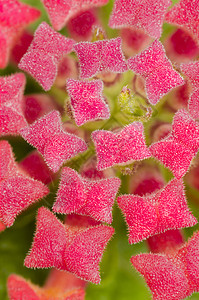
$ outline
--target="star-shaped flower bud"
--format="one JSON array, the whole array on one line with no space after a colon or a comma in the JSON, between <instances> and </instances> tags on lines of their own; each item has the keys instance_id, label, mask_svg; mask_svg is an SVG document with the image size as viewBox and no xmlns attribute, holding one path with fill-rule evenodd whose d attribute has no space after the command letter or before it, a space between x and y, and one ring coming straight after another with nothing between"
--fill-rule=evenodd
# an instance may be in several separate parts
<instances>
[{"instance_id":1,"label":"star-shaped flower bud","mask_svg":"<svg viewBox=\"0 0 199 300\"><path fill-rule=\"evenodd\" d=\"M103 92L103 82L100 80L96 80L85 82L87 81L81 81L70 79L67 82L67 88L69 95L75 121L78 126L80 126L89 121L92 121L100 119L107 119L110 117L110 113L108 105L106 104L102 94Z\"/></svg>"},{"instance_id":2,"label":"star-shaped flower bud","mask_svg":"<svg viewBox=\"0 0 199 300\"><path fill-rule=\"evenodd\" d=\"M189 114L186 110L182 109L177 112L174 116L171 134L164 139L158 142L151 145L149 149L152 155L163 163L167 167L172 171L175 177L179 179L185 175L189 168L192 160L198 152L199 146L199 125Z\"/></svg>"},{"instance_id":3,"label":"star-shaped flower bud","mask_svg":"<svg viewBox=\"0 0 199 300\"><path fill-rule=\"evenodd\" d=\"M19 64L19 68L27 72L32 76L40 83L44 90L49 90L52 86L55 80L60 59L65 55L71 52L73 48L75 42L71 39L67 38L64 36L56 32L46 23L42 22L39 26L35 32L34 38L28 50L21 60Z\"/></svg>"},{"instance_id":4,"label":"star-shaped flower bud","mask_svg":"<svg viewBox=\"0 0 199 300\"><path fill-rule=\"evenodd\" d=\"M72 169L65 167L62 171L62 175L61 180L57 194L56 202L53 207L53 211L57 213L69 214L74 213L89 216L99 221L103 222L112 223L112 207L121 182L119 178L110 178L98 180L88 180L80 176L77 172Z\"/></svg>"},{"instance_id":5,"label":"star-shaped flower bud","mask_svg":"<svg viewBox=\"0 0 199 300\"><path fill-rule=\"evenodd\" d=\"M22 102L24 90L26 82L25 77L23 73L17 73L10 76L0 77L0 112L1 116L0 127L0 135L14 135L19 134L20 129L27 125L27 123L24 117L22 109Z\"/></svg>"},{"instance_id":6,"label":"star-shaped flower bud","mask_svg":"<svg viewBox=\"0 0 199 300\"><path fill-rule=\"evenodd\" d=\"M43 156L46 162L50 168L53 172L57 172L63 163L76 155L81 152L84 152L87 148L86 143L80 138L75 135L64 132L61 121L61 117L58 111L53 111L36 121L28 127L23 128L20 132L22 136L25 140L36 148Z\"/></svg>"},{"instance_id":7,"label":"star-shaped flower bud","mask_svg":"<svg viewBox=\"0 0 199 300\"><path fill-rule=\"evenodd\" d=\"M131 244L136 243L156 234L158 234L170 229L174 229L193 226L197 223L197 219L191 214L187 206L182 180L174 179L167 184L164 188L153 193L149 195L143 197L136 195L125 195L118 197L118 204L125 216L129 231L129 243Z\"/></svg>"},{"instance_id":8,"label":"star-shaped flower bud","mask_svg":"<svg viewBox=\"0 0 199 300\"><path fill-rule=\"evenodd\" d=\"M151 156L150 152L147 148L144 138L143 133L143 127L142 123L138 122L133 122L133 123L125 127L120 131L118 133L114 133L110 131L102 130L97 130L92 133L92 138L94 142L97 154L98 160L97 169L100 170L117 165L122 165L129 164L137 160L142 160L150 157Z\"/></svg>"},{"instance_id":9,"label":"star-shaped flower bud","mask_svg":"<svg viewBox=\"0 0 199 300\"><path fill-rule=\"evenodd\" d=\"M0 68L5 68L8 62L10 53L14 45L22 31L26 26L33 22L40 17L40 11L26 4L20 2L16 0L0 0L1 13L0 16Z\"/></svg>"},{"instance_id":10,"label":"star-shaped flower bud","mask_svg":"<svg viewBox=\"0 0 199 300\"><path fill-rule=\"evenodd\" d=\"M67 22L78 13L84 10L86 10L95 7L99 7L104 5L107 4L108 0L77 0L75 1L71 0L67 0L63 1L57 0L52 1L50 0L41 0L43 3L46 9L54 29L59 31L60 30L64 27Z\"/></svg>"},{"instance_id":11,"label":"star-shaped flower bud","mask_svg":"<svg viewBox=\"0 0 199 300\"><path fill-rule=\"evenodd\" d=\"M116 39L104 40L100 40L92 43L90 42L81 42L75 45L74 49L78 56L80 63L80 77L83 79L92 77L97 74L101 72L108 72L108 71L116 73L122 73L127 71L127 65L125 61L125 58L122 52L121 45L121 38L114 38Z\"/></svg>"},{"instance_id":12,"label":"star-shaped flower bud","mask_svg":"<svg viewBox=\"0 0 199 300\"><path fill-rule=\"evenodd\" d=\"M193 235L193 236L188 242L179 249L176 250L175 253L169 255L161 254L140 254L132 257L131 262L138 272L140 272L144 277L148 286L152 293L154 300L163 299L176 300L180 300L185 298L189 296L194 292L199 292L199 281L198 277L199 269L199 231Z\"/></svg>"},{"instance_id":13,"label":"star-shaped flower bud","mask_svg":"<svg viewBox=\"0 0 199 300\"><path fill-rule=\"evenodd\" d=\"M185 30L189 31L196 40L198 43L199 41L199 13L198 15L199 7L199 1L197 0L181 0L181 1L171 8L167 13L165 17L165 21L172 24L181 26Z\"/></svg>"},{"instance_id":14,"label":"star-shaped flower bud","mask_svg":"<svg viewBox=\"0 0 199 300\"><path fill-rule=\"evenodd\" d=\"M8 227L12 226L14 222L16 216L30 205L39 199L47 195L49 191L47 187L42 183L27 176L22 173L15 162L14 159L11 147L7 141L2 140L0 143L0 169L1 167L0 182L1 193L0 204L0 222L1 222Z\"/></svg>"},{"instance_id":15,"label":"star-shaped flower bud","mask_svg":"<svg viewBox=\"0 0 199 300\"><path fill-rule=\"evenodd\" d=\"M13 274L8 277L8 284L7 282L9 299L12 300L23 300L27 299L34 300L52 300L50 299L57 300L84 300L85 298L85 292L83 289L79 288L72 289L64 292L52 286L48 288L48 289L44 287L42 288L33 284L32 283L17 275Z\"/></svg>"},{"instance_id":16,"label":"star-shaped flower bud","mask_svg":"<svg viewBox=\"0 0 199 300\"><path fill-rule=\"evenodd\" d=\"M113 28L117 28L130 27L144 30L147 34L156 39L160 39L162 32L162 28L164 17L168 7L172 4L170 0L162 0L158 1L148 0L128 0L130 1L122 0L116 0L115 2L113 11L109 21L109 26Z\"/></svg>"},{"instance_id":17,"label":"star-shaped flower bud","mask_svg":"<svg viewBox=\"0 0 199 300\"><path fill-rule=\"evenodd\" d=\"M139 54L129 59L128 62L129 69L145 78L145 87L148 99L150 103L154 105L166 94L172 89L180 85L184 84L184 81L180 74L174 70L170 61L166 56L163 46L159 41L155 41L149 47Z\"/></svg>"},{"instance_id":18,"label":"star-shaped flower bud","mask_svg":"<svg viewBox=\"0 0 199 300\"><path fill-rule=\"evenodd\" d=\"M44 268L53 267L70 272L83 279L98 284L100 283L99 264L101 260L103 252L109 240L114 233L114 229L108 226L102 225L86 228L79 228L62 224L48 209L41 207L38 212L36 233L31 251L25 260L25 266L31 268Z\"/></svg>"}]
</instances>

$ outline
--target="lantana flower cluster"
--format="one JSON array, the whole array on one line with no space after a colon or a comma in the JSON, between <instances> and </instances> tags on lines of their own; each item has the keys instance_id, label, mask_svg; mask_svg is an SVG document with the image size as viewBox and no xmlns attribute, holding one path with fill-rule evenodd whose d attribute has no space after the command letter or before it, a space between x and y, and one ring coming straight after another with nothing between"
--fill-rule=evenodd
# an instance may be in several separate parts
<instances>
[{"instance_id":1,"label":"lantana flower cluster","mask_svg":"<svg viewBox=\"0 0 199 300\"><path fill-rule=\"evenodd\" d=\"M2 259L0 275L0 299L22 300L145 299L180 300L199 292L199 234L197 230L199 199L199 0L180 0L173 3L169 0L64 0L46 0L36 1L0 0L0 98L1 106L0 143L1 187L0 210L0 251ZM134 290L127 292L124 280L129 281ZM130 273L130 280L120 274L119 263L123 272ZM120 292L114 292L114 285L119 286ZM15 264L11 263L15 255ZM120 260L115 267L119 255Z\"/></svg>"}]
</instances>

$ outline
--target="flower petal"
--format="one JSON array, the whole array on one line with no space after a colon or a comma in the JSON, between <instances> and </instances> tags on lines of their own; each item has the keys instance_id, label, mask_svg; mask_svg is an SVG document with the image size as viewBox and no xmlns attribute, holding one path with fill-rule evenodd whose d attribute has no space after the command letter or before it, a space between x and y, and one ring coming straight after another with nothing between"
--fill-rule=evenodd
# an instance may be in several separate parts
<instances>
[{"instance_id":1,"label":"flower petal","mask_svg":"<svg viewBox=\"0 0 199 300\"><path fill-rule=\"evenodd\" d=\"M104 40L100 40L92 43L90 42L83 42L79 43L74 46L75 51L77 54L80 61L80 77L83 79L92 77L98 73L103 71L108 72L108 71L116 73L122 73L127 71L127 67L124 56L122 52L121 45L121 38L114 38L116 39Z\"/></svg>"},{"instance_id":2,"label":"flower petal","mask_svg":"<svg viewBox=\"0 0 199 300\"><path fill-rule=\"evenodd\" d=\"M162 45L159 41L155 41L149 47L139 54L132 58L128 59L128 63L129 69L145 78L145 86L148 98L151 104L155 105L160 99L172 89L180 85L184 84L184 81L180 74L176 72L173 68L171 63L166 56L165 51Z\"/></svg>"},{"instance_id":3,"label":"flower petal","mask_svg":"<svg viewBox=\"0 0 199 300\"><path fill-rule=\"evenodd\" d=\"M58 64L61 58L72 51L75 42L71 39L67 38L64 36L56 32L46 23L42 22L39 26L35 32L34 38L28 50L25 55L21 59L19 64L19 68L27 72L35 78L41 85L44 89L46 91L50 89L54 82L57 74Z\"/></svg>"}]
</instances>

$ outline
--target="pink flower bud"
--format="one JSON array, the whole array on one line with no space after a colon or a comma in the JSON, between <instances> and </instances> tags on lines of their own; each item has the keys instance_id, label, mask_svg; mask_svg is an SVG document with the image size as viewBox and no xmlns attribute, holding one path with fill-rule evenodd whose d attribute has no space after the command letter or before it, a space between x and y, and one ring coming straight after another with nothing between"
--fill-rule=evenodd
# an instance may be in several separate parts
<instances>
[{"instance_id":1,"label":"pink flower bud","mask_svg":"<svg viewBox=\"0 0 199 300\"><path fill-rule=\"evenodd\" d=\"M112 14L109 21L109 26L113 28L117 28L130 27L143 30L149 35L153 38L159 39L162 33L162 28L164 17L168 7L172 4L170 0L161 0L157 1L149 0L145 1L135 0L128 0L130 1L122 0L115 0L114 6Z\"/></svg>"},{"instance_id":2,"label":"pink flower bud","mask_svg":"<svg viewBox=\"0 0 199 300\"><path fill-rule=\"evenodd\" d=\"M184 190L183 184L182 180L174 179L167 184L163 189L156 191L149 195L142 197L135 195L125 195L118 197L118 204L125 216L129 231L129 243L131 244L136 243L153 235L158 234L170 229L174 229L193 226L197 223L197 219L191 214L187 206Z\"/></svg>"},{"instance_id":3,"label":"pink flower bud","mask_svg":"<svg viewBox=\"0 0 199 300\"><path fill-rule=\"evenodd\" d=\"M97 154L98 161L97 168L98 170L102 170L111 167L115 165L123 165L128 164L134 161L141 160L151 157L149 150L147 149L143 135L143 124L139 122L135 122L125 127L120 131L118 133L114 133L110 131L100 130L94 131L92 134L92 138L94 142Z\"/></svg>"},{"instance_id":4,"label":"pink flower bud","mask_svg":"<svg viewBox=\"0 0 199 300\"><path fill-rule=\"evenodd\" d=\"M72 134L67 133L63 131L60 115L58 111L53 111L36 121L28 127L22 129L20 132L23 138L25 139L31 144L38 149L38 150L43 156L46 162L50 168L53 172L57 172L63 163L73 157L79 153L83 152L87 149L87 145L83 140ZM48 125L51 124L51 126Z\"/></svg>"},{"instance_id":5,"label":"pink flower bud","mask_svg":"<svg viewBox=\"0 0 199 300\"><path fill-rule=\"evenodd\" d=\"M103 252L109 240L114 232L114 228L102 225L86 228L78 228L62 224L48 209L41 207L38 212L36 232L32 248L25 260L25 266L31 268L43 268L54 267L58 269L68 271L85 280L98 284L100 283L99 264L101 260Z\"/></svg>"},{"instance_id":6,"label":"pink flower bud","mask_svg":"<svg viewBox=\"0 0 199 300\"><path fill-rule=\"evenodd\" d=\"M173 68L171 63L166 56L165 51L162 45L159 41L154 41L152 45L142 52L134 57L130 58L128 62L129 69L145 78L145 86L148 99L150 103L154 105L166 94L172 89L184 83L183 78Z\"/></svg>"},{"instance_id":7,"label":"pink flower bud","mask_svg":"<svg viewBox=\"0 0 199 300\"><path fill-rule=\"evenodd\" d=\"M12 226L14 222L15 218L20 212L24 210L37 200L47 195L49 192L48 188L42 183L27 176L22 173L15 162L11 147L7 141L2 140L0 143L0 149L1 173L1 179L0 183L1 187L0 210L0 221L8 227Z\"/></svg>"},{"instance_id":8,"label":"pink flower bud","mask_svg":"<svg viewBox=\"0 0 199 300\"><path fill-rule=\"evenodd\" d=\"M163 163L167 167L172 171L176 178L180 178L184 176L188 170L190 166L192 160L198 152L199 146L199 125L196 121L192 119L188 112L184 110L179 110L175 115L173 121L171 134L164 139L151 145L149 148L152 155Z\"/></svg>"},{"instance_id":9,"label":"pink flower bud","mask_svg":"<svg viewBox=\"0 0 199 300\"><path fill-rule=\"evenodd\" d=\"M0 103L1 105L0 110L1 114L0 129L0 135L15 135L19 134L20 129L27 125L27 123L24 117L22 107L22 102L24 90L26 82L25 77L23 73L17 73L10 76L0 77Z\"/></svg>"},{"instance_id":10,"label":"pink flower bud","mask_svg":"<svg viewBox=\"0 0 199 300\"><path fill-rule=\"evenodd\" d=\"M88 81L88 82L69 79L67 82L67 88L71 103L74 117L77 125L80 126L89 121L92 121L100 119L107 119L110 117L110 113L108 105L106 104L102 93L103 91L103 82L99 80Z\"/></svg>"},{"instance_id":11,"label":"pink flower bud","mask_svg":"<svg viewBox=\"0 0 199 300\"><path fill-rule=\"evenodd\" d=\"M121 45L121 38L115 38L117 39L104 40L100 40L92 43L90 42L83 42L79 43L74 46L75 52L77 53L80 63L80 77L83 79L89 78L103 71L108 71L116 73L122 73L127 71L127 65L125 61L125 58L122 52Z\"/></svg>"},{"instance_id":12,"label":"pink flower bud","mask_svg":"<svg viewBox=\"0 0 199 300\"><path fill-rule=\"evenodd\" d=\"M198 277L199 269L199 260L198 256L199 250L199 232L196 232L190 240L181 247L177 249L174 253L170 254L140 254L132 257L131 262L136 269L143 275L145 279L147 284L151 291L154 299L159 299L180 300L185 298L189 296L194 292L199 292L199 281Z\"/></svg>"},{"instance_id":13,"label":"pink flower bud","mask_svg":"<svg viewBox=\"0 0 199 300\"><path fill-rule=\"evenodd\" d=\"M74 43L74 41L56 32L46 23L42 22L39 26L35 32L34 38L28 50L22 58L19 64L19 68L27 72L35 78L41 85L45 91L49 90L52 86L55 80L57 74L58 64L61 58L72 51Z\"/></svg>"},{"instance_id":14,"label":"pink flower bud","mask_svg":"<svg viewBox=\"0 0 199 300\"><path fill-rule=\"evenodd\" d=\"M82 215L90 216L96 220L107 223L112 224L112 207L121 182L119 178L112 178L97 180L88 180L83 178L75 171L69 168L65 167L62 171L62 175L60 184L58 189L56 201L53 207L53 211L57 213L67 214L76 213Z\"/></svg>"}]
</instances>

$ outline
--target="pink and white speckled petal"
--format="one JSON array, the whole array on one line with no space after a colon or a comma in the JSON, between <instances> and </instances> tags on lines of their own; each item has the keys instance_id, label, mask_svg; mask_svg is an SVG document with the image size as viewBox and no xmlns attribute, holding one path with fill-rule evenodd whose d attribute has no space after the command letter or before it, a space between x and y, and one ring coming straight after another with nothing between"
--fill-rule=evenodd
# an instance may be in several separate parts
<instances>
[{"instance_id":1,"label":"pink and white speckled petal","mask_svg":"<svg viewBox=\"0 0 199 300\"><path fill-rule=\"evenodd\" d=\"M129 236L129 244L137 243L150 236L155 234L157 229L158 223L158 217L157 217L155 205L152 204L152 197L147 199L136 195L121 195L117 200L119 207L124 215L128 226Z\"/></svg>"},{"instance_id":2,"label":"pink and white speckled petal","mask_svg":"<svg viewBox=\"0 0 199 300\"><path fill-rule=\"evenodd\" d=\"M92 227L87 229L79 234L73 241L71 245L65 250L64 255L64 261L66 265L67 270L73 273L77 276L83 279L91 282L96 284L100 284L99 264L102 258L103 252L108 242L114 233L114 228L102 225L100 226Z\"/></svg>"},{"instance_id":3,"label":"pink and white speckled petal","mask_svg":"<svg viewBox=\"0 0 199 300\"><path fill-rule=\"evenodd\" d=\"M61 180L57 194L56 201L53 207L53 211L57 213L61 213L68 214L77 212L82 206L86 204L86 197L84 189L84 184L79 175L76 171L67 167L64 167L62 171Z\"/></svg>"},{"instance_id":4,"label":"pink and white speckled petal","mask_svg":"<svg viewBox=\"0 0 199 300\"><path fill-rule=\"evenodd\" d=\"M31 204L41 198L47 195L49 192L48 188L42 183L38 181L24 175L18 168L16 163L15 163L11 147L7 141L0 141L0 152L1 170L0 179L1 177L0 186L1 190L0 207L0 219L8 228L13 224L16 217L19 213L25 209Z\"/></svg>"},{"instance_id":5,"label":"pink and white speckled petal","mask_svg":"<svg viewBox=\"0 0 199 300\"><path fill-rule=\"evenodd\" d=\"M169 260L166 255L154 254L140 254L135 256L131 257L131 262L137 271L141 273L145 280L152 293L154 300L166 300L164 299L173 300L179 300L183 299L187 296L187 291L189 287L188 281L184 272Z\"/></svg>"},{"instance_id":6,"label":"pink and white speckled petal","mask_svg":"<svg viewBox=\"0 0 199 300\"><path fill-rule=\"evenodd\" d=\"M129 244L136 243L153 235L158 234L170 229L174 229L193 226L197 223L197 219L190 213L188 209L184 192L183 182L180 180L174 179L167 184L164 188L153 193L148 196L141 197L136 195L125 195L118 197L118 204L125 216L129 231Z\"/></svg>"},{"instance_id":7,"label":"pink and white speckled petal","mask_svg":"<svg viewBox=\"0 0 199 300\"><path fill-rule=\"evenodd\" d=\"M64 162L81 153L87 150L87 146L85 142L80 138L75 135L67 133L62 133L64 134L60 134L52 136L50 141L46 143L44 151L44 157L46 162L53 172L57 172L61 166Z\"/></svg>"},{"instance_id":8,"label":"pink and white speckled petal","mask_svg":"<svg viewBox=\"0 0 199 300\"><path fill-rule=\"evenodd\" d=\"M188 276L190 287L190 293L199 291L199 232L197 232L188 240L187 244L185 244L184 248L180 249L177 255L179 258L185 265L185 269L188 274Z\"/></svg>"},{"instance_id":9,"label":"pink and white speckled petal","mask_svg":"<svg viewBox=\"0 0 199 300\"><path fill-rule=\"evenodd\" d=\"M44 268L53 267L70 272L85 280L90 281L97 284L100 283L99 266L103 252L109 240L112 236L114 232L114 228L102 225L86 228L79 228L72 226L62 224L49 210L44 207L41 207L38 212L36 233L34 239L32 247L24 262L25 266L29 268Z\"/></svg>"},{"instance_id":10,"label":"pink and white speckled petal","mask_svg":"<svg viewBox=\"0 0 199 300\"><path fill-rule=\"evenodd\" d=\"M189 99L188 106L189 112L194 119L199 119L199 62L197 61L181 65L181 71L188 77L188 81L190 82L192 89L192 93Z\"/></svg>"},{"instance_id":11,"label":"pink and white speckled petal","mask_svg":"<svg viewBox=\"0 0 199 300\"><path fill-rule=\"evenodd\" d=\"M186 199L184 187L182 179L178 180L179 179L173 179L164 187L160 193L157 193L157 198L159 197L158 204L159 202L158 208L159 226L158 231L163 232L168 229L176 229L193 226L197 224L197 220L192 214L189 210Z\"/></svg>"},{"instance_id":12,"label":"pink and white speckled petal","mask_svg":"<svg viewBox=\"0 0 199 300\"><path fill-rule=\"evenodd\" d=\"M164 17L168 7L172 4L170 0L162 0L158 1L148 0L144 1L136 0L128 0L130 1L122 0L115 0L113 11L109 21L109 26L113 28L119 28L128 27L140 29L144 30L145 32L153 38L158 39L161 37L162 32L162 28Z\"/></svg>"},{"instance_id":13,"label":"pink and white speckled petal","mask_svg":"<svg viewBox=\"0 0 199 300\"><path fill-rule=\"evenodd\" d=\"M4 180L16 174L17 170L17 166L15 162L14 157L11 146L10 145L7 140L1 140L0 143L0 181Z\"/></svg>"},{"instance_id":14,"label":"pink and white speckled petal","mask_svg":"<svg viewBox=\"0 0 199 300\"><path fill-rule=\"evenodd\" d=\"M172 129L172 133L175 139L182 143L192 151L194 155L198 152L199 148L199 123L193 119L190 115L185 109L181 109L174 115Z\"/></svg>"},{"instance_id":15,"label":"pink and white speckled petal","mask_svg":"<svg viewBox=\"0 0 199 300\"><path fill-rule=\"evenodd\" d=\"M103 82L100 80L95 80L87 82L70 79L67 82L67 89L69 94L72 107L75 120L77 125L80 126L89 121L92 121L100 119L108 119L110 116L110 112L107 104L106 104L102 94L103 90Z\"/></svg>"},{"instance_id":16,"label":"pink and white speckled petal","mask_svg":"<svg viewBox=\"0 0 199 300\"><path fill-rule=\"evenodd\" d=\"M180 85L184 84L184 81L180 74L174 70L171 63L166 56L165 51L163 45L158 41L154 41L149 47L139 54L132 58L128 59L128 63L129 69L145 78L145 86L147 95L150 103L154 105L165 95L172 89Z\"/></svg>"},{"instance_id":17,"label":"pink and white speckled petal","mask_svg":"<svg viewBox=\"0 0 199 300\"><path fill-rule=\"evenodd\" d=\"M35 147L43 154L46 142L48 140L54 135L61 133L61 119L60 115L58 111L53 111L39 119L29 126L24 128L20 131L22 137ZM50 124L52 126L47 126Z\"/></svg>"},{"instance_id":18,"label":"pink and white speckled petal","mask_svg":"<svg viewBox=\"0 0 199 300\"><path fill-rule=\"evenodd\" d=\"M101 130L94 131L92 134L92 138L94 142L97 154L98 160L97 169L100 170L116 165L123 165L133 162L131 161L142 160L151 156L149 151L146 146L143 135L143 127L142 123L135 122L125 127L118 133L114 133L109 131Z\"/></svg>"},{"instance_id":19,"label":"pink and white speckled petal","mask_svg":"<svg viewBox=\"0 0 199 300\"><path fill-rule=\"evenodd\" d=\"M65 167L62 172L62 176L60 184L57 195L56 201L53 207L54 212L67 214L76 213L82 215L89 216L99 221L110 223L112 222L112 208L116 194L119 188L120 184L120 178L111 178L99 180L88 180L84 179L75 171L69 168Z\"/></svg>"},{"instance_id":20,"label":"pink and white speckled petal","mask_svg":"<svg viewBox=\"0 0 199 300\"><path fill-rule=\"evenodd\" d=\"M80 77L83 79L92 77L98 73L102 72L109 72L107 71L118 73L122 73L127 71L127 65L125 61L125 58L122 52L121 45L121 38L114 38L116 39L104 40L100 40L92 43L90 42L83 42L79 43L74 46L75 52L77 53L80 63Z\"/></svg>"},{"instance_id":21,"label":"pink and white speckled petal","mask_svg":"<svg viewBox=\"0 0 199 300\"><path fill-rule=\"evenodd\" d=\"M192 151L191 151L182 144L172 139L173 140L164 140L153 144L148 148L151 152L152 156L161 161L165 166L171 170L176 178L179 179L185 175L189 168L192 160L195 156Z\"/></svg>"},{"instance_id":22,"label":"pink and white speckled petal","mask_svg":"<svg viewBox=\"0 0 199 300\"><path fill-rule=\"evenodd\" d=\"M78 213L85 215L90 216L96 220L110 224L112 223L112 208L114 203L115 197L118 191L121 182L119 178L106 178L108 179L97 180L99 181L88 180L84 180L84 182L86 189L86 196L87 200L86 205L79 210Z\"/></svg>"},{"instance_id":23,"label":"pink and white speckled petal","mask_svg":"<svg viewBox=\"0 0 199 300\"><path fill-rule=\"evenodd\" d=\"M152 155L163 163L167 167L171 170L176 178L179 179L185 175L189 168L192 160L198 152L199 148L199 125L189 114L185 109L180 109L174 116L171 136L167 137L159 142L152 144L149 148Z\"/></svg>"},{"instance_id":24,"label":"pink and white speckled petal","mask_svg":"<svg viewBox=\"0 0 199 300\"><path fill-rule=\"evenodd\" d=\"M190 97L188 105L188 109L191 116L195 119L199 119L199 89L197 90L195 90Z\"/></svg>"},{"instance_id":25,"label":"pink and white speckled petal","mask_svg":"<svg viewBox=\"0 0 199 300\"><path fill-rule=\"evenodd\" d=\"M71 39L67 38L64 36L56 32L46 23L42 22L39 26L35 32L34 38L28 50L21 59L19 64L19 68L27 72L37 80L46 91L51 88L55 80L57 74L58 64L61 58L72 51L75 42Z\"/></svg>"},{"instance_id":26,"label":"pink and white speckled petal","mask_svg":"<svg viewBox=\"0 0 199 300\"><path fill-rule=\"evenodd\" d=\"M16 216L30 205L39 199L47 195L49 192L48 188L42 183L25 176L16 174L14 177L11 177L1 182L1 186L2 196L0 200L0 219L9 227L13 225Z\"/></svg>"},{"instance_id":27,"label":"pink and white speckled petal","mask_svg":"<svg viewBox=\"0 0 199 300\"><path fill-rule=\"evenodd\" d=\"M33 243L31 249L29 253L25 259L24 265L29 268L45 268L54 267L63 269L63 259L62 255L68 242L65 228L63 224L58 220L54 214L50 212L47 208L41 207L38 211L36 232Z\"/></svg>"},{"instance_id":28,"label":"pink and white speckled petal","mask_svg":"<svg viewBox=\"0 0 199 300\"><path fill-rule=\"evenodd\" d=\"M32 124L28 127L22 129L20 132L23 138L29 143L36 147L43 156L46 162L50 168L53 172L57 172L63 163L76 155L81 152L84 152L87 148L86 143L80 138L73 134L68 133L63 131L61 120L61 117L58 111L52 111L47 115L39 119ZM49 122L51 125L49 128Z\"/></svg>"},{"instance_id":29,"label":"pink and white speckled petal","mask_svg":"<svg viewBox=\"0 0 199 300\"><path fill-rule=\"evenodd\" d=\"M130 259L133 265L144 277L153 295L153 299L166 299L173 300L177 299L180 300L185 298L189 296L194 292L199 292L199 279L198 275L199 269L199 262L198 258L199 250L199 232L195 232L193 236L185 244L180 246L181 242L180 241L179 247L175 248L173 252L161 254L142 254L134 256Z\"/></svg>"},{"instance_id":30,"label":"pink and white speckled petal","mask_svg":"<svg viewBox=\"0 0 199 300\"><path fill-rule=\"evenodd\" d=\"M0 110L1 114L0 129L0 135L4 136L5 135L18 135L20 129L27 125L27 123L24 117L22 109L22 102L26 81L25 77L23 73L18 73L8 76L0 77L0 102L1 106Z\"/></svg>"}]
</instances>

